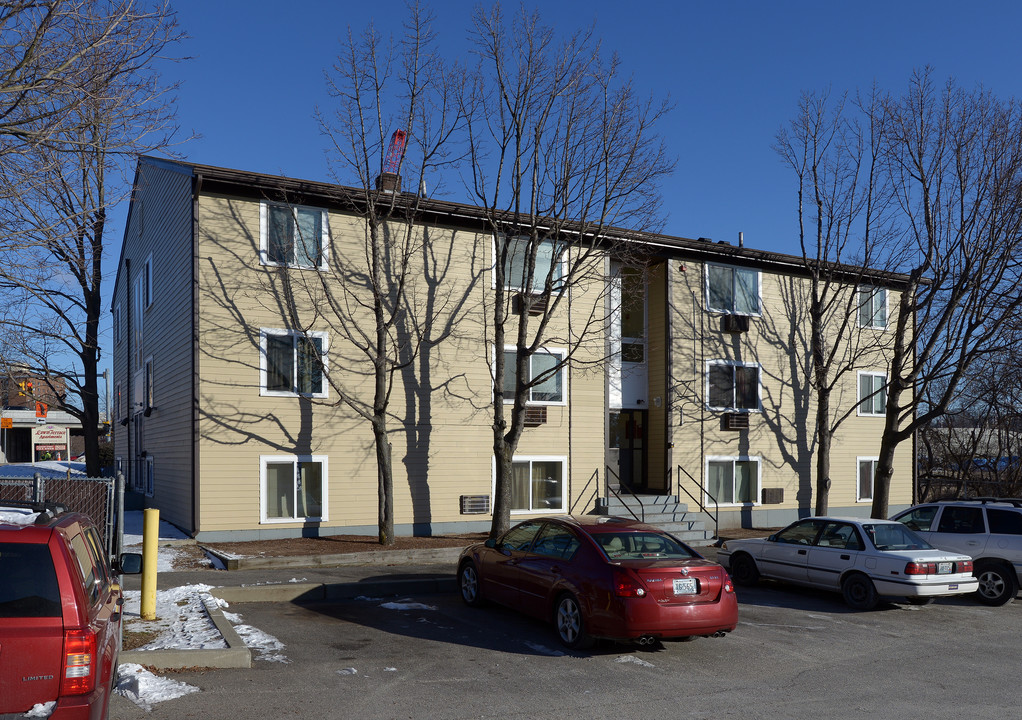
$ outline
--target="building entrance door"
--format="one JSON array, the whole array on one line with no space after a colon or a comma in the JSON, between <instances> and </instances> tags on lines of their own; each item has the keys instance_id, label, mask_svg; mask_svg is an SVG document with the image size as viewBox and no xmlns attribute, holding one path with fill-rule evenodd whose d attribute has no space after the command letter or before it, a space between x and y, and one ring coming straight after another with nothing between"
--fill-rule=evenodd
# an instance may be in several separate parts
<instances>
[{"instance_id":1,"label":"building entrance door","mask_svg":"<svg viewBox=\"0 0 1022 720\"><path fill-rule=\"evenodd\" d=\"M607 456L607 464L612 472L617 474L617 478L621 486L635 493L646 491L648 487L645 434L647 410L618 410L610 412L609 423L609 446ZM612 484L615 479L612 473L609 479Z\"/></svg>"}]
</instances>

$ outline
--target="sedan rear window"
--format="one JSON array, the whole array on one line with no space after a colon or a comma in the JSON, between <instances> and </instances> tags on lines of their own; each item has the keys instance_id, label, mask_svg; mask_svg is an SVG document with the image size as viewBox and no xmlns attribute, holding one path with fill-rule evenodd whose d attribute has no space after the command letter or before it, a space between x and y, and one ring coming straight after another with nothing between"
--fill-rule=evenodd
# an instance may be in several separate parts
<instances>
[{"instance_id":1,"label":"sedan rear window","mask_svg":"<svg viewBox=\"0 0 1022 720\"><path fill-rule=\"evenodd\" d=\"M875 524L869 523L862 526L871 541L878 550L885 551L931 549L933 547L921 537L900 523L879 523Z\"/></svg>"},{"instance_id":2,"label":"sedan rear window","mask_svg":"<svg viewBox=\"0 0 1022 720\"><path fill-rule=\"evenodd\" d=\"M622 532L618 533L603 533L593 536L610 559L634 559L651 558L688 559L696 556L688 548L669 536L661 534L648 532Z\"/></svg>"},{"instance_id":3,"label":"sedan rear window","mask_svg":"<svg viewBox=\"0 0 1022 720\"><path fill-rule=\"evenodd\" d=\"M0 543L0 617L8 618L23 617L58 617L62 614L59 593L55 570L48 546L42 544Z\"/></svg>"}]
</instances>

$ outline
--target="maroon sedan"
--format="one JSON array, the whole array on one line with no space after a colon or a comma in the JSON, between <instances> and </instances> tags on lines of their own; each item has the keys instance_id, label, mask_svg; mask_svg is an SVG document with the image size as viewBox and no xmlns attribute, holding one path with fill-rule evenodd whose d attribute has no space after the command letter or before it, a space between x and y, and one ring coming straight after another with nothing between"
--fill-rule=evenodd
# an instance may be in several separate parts
<instances>
[{"instance_id":1,"label":"maroon sedan","mask_svg":"<svg viewBox=\"0 0 1022 720\"><path fill-rule=\"evenodd\" d=\"M565 516L529 520L517 525L500 538L465 548L458 562L458 580L463 600L474 607L489 600L555 623L561 641L570 648L588 647L596 637L649 644L666 639L686 639L696 636L722 636L737 626L737 602L730 577L721 565L706 559L680 541L654 526L610 516Z\"/></svg>"}]
</instances>

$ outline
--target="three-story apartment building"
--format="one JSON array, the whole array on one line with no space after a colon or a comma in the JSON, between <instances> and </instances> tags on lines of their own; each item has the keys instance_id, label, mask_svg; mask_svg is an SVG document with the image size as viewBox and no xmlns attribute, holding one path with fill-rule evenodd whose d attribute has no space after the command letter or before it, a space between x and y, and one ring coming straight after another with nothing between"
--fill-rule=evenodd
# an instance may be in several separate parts
<instances>
[{"instance_id":1,"label":"three-story apartment building","mask_svg":"<svg viewBox=\"0 0 1022 720\"><path fill-rule=\"evenodd\" d=\"M154 158L140 159L114 290L114 423L117 461L132 486L168 520L203 540L376 533L378 477L373 435L363 412L374 396L374 378L361 343L373 317L366 296L366 228L351 188ZM513 519L539 513L594 512L615 492L674 498L717 515L721 526L774 526L811 511L814 502L815 404L809 381L807 276L800 259L733 245L644 233L621 233L638 253L603 258L607 288L577 287L566 293L551 324L551 341L530 359L536 378L568 356L571 360L530 391L526 428L514 458ZM397 534L427 534L488 529L494 485L492 410L495 352L491 331L492 265L497 238L479 208L420 197L414 222L382 229L393 234L416 233L419 263L401 290L416 314L405 329L414 352L393 368L389 413L394 464L394 503ZM847 293L861 300L848 338L831 338L855 350L856 365L834 397L848 418L839 427L832 457L831 512L868 516L883 419L884 351L890 343L888 315L901 278L847 267ZM907 449L899 453L891 506L911 503L912 457ZM576 348L572 328L600 317L599 331ZM541 267L560 261L540 256Z\"/></svg>"}]
</instances>

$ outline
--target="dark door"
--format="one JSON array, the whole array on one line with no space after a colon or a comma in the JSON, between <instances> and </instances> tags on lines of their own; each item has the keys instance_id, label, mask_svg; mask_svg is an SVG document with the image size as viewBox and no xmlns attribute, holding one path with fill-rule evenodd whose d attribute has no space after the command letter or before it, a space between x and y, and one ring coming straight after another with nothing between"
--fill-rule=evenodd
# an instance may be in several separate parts
<instances>
[{"instance_id":1,"label":"dark door","mask_svg":"<svg viewBox=\"0 0 1022 720\"><path fill-rule=\"evenodd\" d=\"M616 475L620 485L633 492L645 491L648 487L645 434L647 414L646 410L619 410L610 413L608 465ZM610 481L615 481L612 473Z\"/></svg>"}]
</instances>

